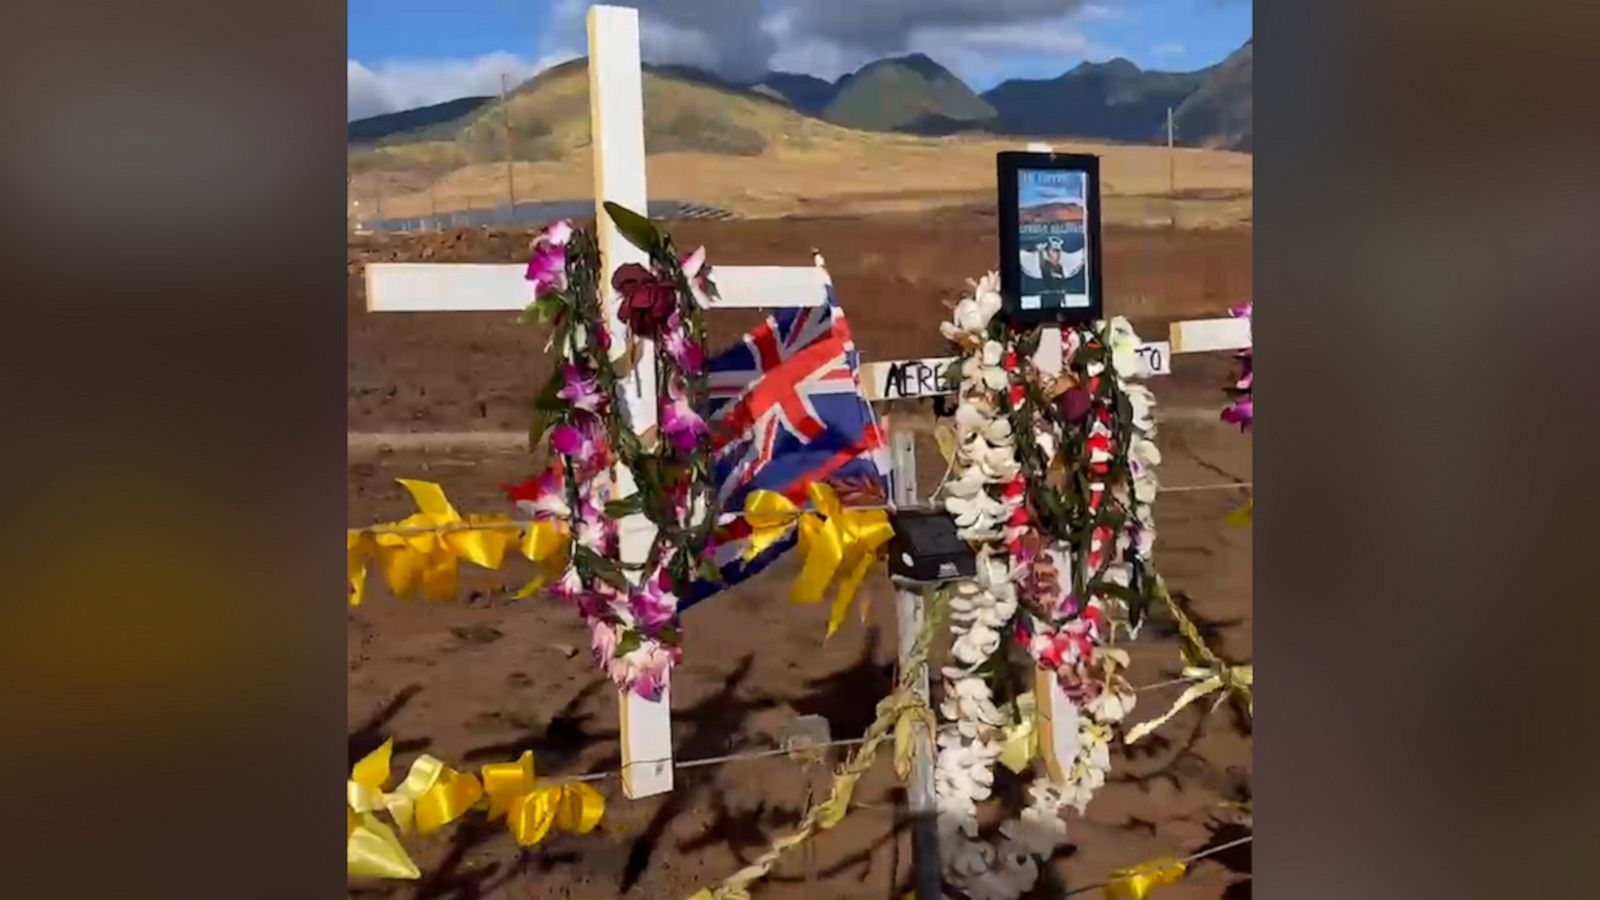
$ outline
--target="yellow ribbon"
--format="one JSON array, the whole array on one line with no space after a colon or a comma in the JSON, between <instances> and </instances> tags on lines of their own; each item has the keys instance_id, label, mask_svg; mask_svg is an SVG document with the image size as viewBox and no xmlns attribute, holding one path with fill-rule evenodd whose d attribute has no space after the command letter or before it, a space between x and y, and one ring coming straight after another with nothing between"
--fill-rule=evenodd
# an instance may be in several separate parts
<instances>
[{"instance_id":1,"label":"yellow ribbon","mask_svg":"<svg viewBox=\"0 0 1600 900\"><path fill-rule=\"evenodd\" d=\"M400 879L415 879L420 877L420 872L391 829L370 813L358 814L347 807L347 872L348 876Z\"/></svg>"},{"instance_id":2,"label":"yellow ribbon","mask_svg":"<svg viewBox=\"0 0 1600 900\"><path fill-rule=\"evenodd\" d=\"M604 797L589 785L578 782L539 785L536 780L532 752L524 752L517 762L488 764L482 767L483 787L489 799L488 817L492 821L502 816L506 817L508 827L518 844L525 847L539 843L554 828L582 835L594 829L602 818L605 807Z\"/></svg>"},{"instance_id":3,"label":"yellow ribbon","mask_svg":"<svg viewBox=\"0 0 1600 900\"><path fill-rule=\"evenodd\" d=\"M802 509L780 493L766 490L756 490L747 495L743 516L751 531L742 557L747 563L787 536L791 528L802 514Z\"/></svg>"},{"instance_id":4,"label":"yellow ribbon","mask_svg":"<svg viewBox=\"0 0 1600 900\"><path fill-rule=\"evenodd\" d=\"M393 743L391 738L356 764L347 783L347 800L349 808L356 814L370 814L379 809L385 809L403 834L415 829L424 837L463 815L483 796L483 788L475 776L455 771L436 758L425 754L415 760L400 786L393 793L384 790L389 778Z\"/></svg>"},{"instance_id":5,"label":"yellow ribbon","mask_svg":"<svg viewBox=\"0 0 1600 900\"><path fill-rule=\"evenodd\" d=\"M386 527L434 529L416 533L351 531L346 538L350 605L359 605L364 598L367 563L375 555L388 587L397 597L406 598L419 592L430 600L451 600L458 593L460 560L466 560L486 569L500 569L508 548L515 546L537 566L537 576L515 596L525 598L564 574L569 561L570 541L565 523L549 520L536 521L524 529L518 528L506 516L460 515L448 501L441 487L433 482L399 479L417 504L419 512ZM479 528L457 527L473 525L488 526Z\"/></svg>"},{"instance_id":6,"label":"yellow ribbon","mask_svg":"<svg viewBox=\"0 0 1600 900\"><path fill-rule=\"evenodd\" d=\"M1140 724L1128 730L1124 743L1131 745L1146 736L1171 719L1183 709L1201 698L1217 691L1225 689L1245 701L1248 712L1253 716L1253 703L1252 690L1253 674L1251 666L1227 666L1219 661L1212 667L1196 667L1183 669L1183 677L1191 682L1169 710L1158 718Z\"/></svg>"},{"instance_id":7,"label":"yellow ribbon","mask_svg":"<svg viewBox=\"0 0 1600 900\"><path fill-rule=\"evenodd\" d=\"M1162 857L1131 868L1114 870L1111 879L1104 889L1105 900L1143 900L1157 887L1169 886L1178 882L1185 875L1186 863L1173 857Z\"/></svg>"},{"instance_id":8,"label":"yellow ribbon","mask_svg":"<svg viewBox=\"0 0 1600 900\"><path fill-rule=\"evenodd\" d=\"M784 537L792 523L798 518L798 544L802 559L802 572L791 587L790 600L796 604L812 604L823 599L836 576L840 580L830 613L828 635L833 634L842 622L859 587L882 546L894 535L885 510L846 509L831 486L822 481L809 484L807 493L815 512L805 512L779 493L754 490L746 499L745 516L752 530L744 559L751 559Z\"/></svg>"},{"instance_id":9,"label":"yellow ribbon","mask_svg":"<svg viewBox=\"0 0 1600 900\"><path fill-rule=\"evenodd\" d=\"M1239 527L1250 525L1253 520L1253 496L1245 503L1245 505L1228 513L1225 519L1225 523L1230 526Z\"/></svg>"},{"instance_id":10,"label":"yellow ribbon","mask_svg":"<svg viewBox=\"0 0 1600 900\"><path fill-rule=\"evenodd\" d=\"M1017 720L1003 728L999 761L1014 773L1021 774L1037 754L1040 732L1037 726L1037 704L1032 691L1017 696Z\"/></svg>"},{"instance_id":11,"label":"yellow ribbon","mask_svg":"<svg viewBox=\"0 0 1600 900\"><path fill-rule=\"evenodd\" d=\"M458 591L458 561L465 559L487 569L500 569L506 548L515 540L515 531L506 527L410 534L380 532L373 535L387 582L397 597L408 597L420 590L427 599L452 600ZM447 500L441 487L436 483L406 479L397 479L411 494L419 509L416 513L394 524L401 527L439 527L462 524L493 524L509 521L504 516L474 516L464 519Z\"/></svg>"},{"instance_id":12,"label":"yellow ribbon","mask_svg":"<svg viewBox=\"0 0 1600 900\"><path fill-rule=\"evenodd\" d=\"M349 585L348 601L351 606L359 605L364 597L367 562L368 557L376 552L376 545L371 536L363 532L351 531L347 536L347 558Z\"/></svg>"},{"instance_id":13,"label":"yellow ribbon","mask_svg":"<svg viewBox=\"0 0 1600 900\"><path fill-rule=\"evenodd\" d=\"M534 563L537 569L537 575L514 595L519 599L526 598L562 576L569 565L571 543L566 524L551 520L539 520L530 524L523 534L519 548L524 556Z\"/></svg>"},{"instance_id":14,"label":"yellow ribbon","mask_svg":"<svg viewBox=\"0 0 1600 900\"><path fill-rule=\"evenodd\" d=\"M474 776L454 771L435 758L424 755L414 762L401 786L394 793L384 790L389 779L393 742L389 740L354 765L347 786L347 869L350 876L415 879L421 874L392 830L374 815L378 809L386 810L404 834L415 827L419 834L428 835L462 815L482 797L482 787Z\"/></svg>"}]
</instances>

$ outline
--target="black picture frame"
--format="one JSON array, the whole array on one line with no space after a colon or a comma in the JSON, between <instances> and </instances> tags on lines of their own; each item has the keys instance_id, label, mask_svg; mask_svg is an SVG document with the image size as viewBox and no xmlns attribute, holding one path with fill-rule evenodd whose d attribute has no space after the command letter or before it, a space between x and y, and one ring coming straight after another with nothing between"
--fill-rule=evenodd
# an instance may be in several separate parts
<instances>
[{"instance_id":1,"label":"black picture frame","mask_svg":"<svg viewBox=\"0 0 1600 900\"><path fill-rule=\"evenodd\" d=\"M1098 155L1010 151L997 154L998 209L1002 311L1009 321L1020 324L1086 323L1103 318L1100 179ZM1028 207L1063 206L1049 214L1060 221L1046 221L1024 212L1023 176L1030 175L1030 197L1034 191L1064 188L1068 200L1030 203ZM1081 203L1073 203L1074 181L1080 188ZM1075 224L1073 205L1082 207ZM1074 251L1073 244L1080 239L1082 244ZM1062 177L1052 177L1050 173L1064 173ZM1025 251L1033 260L1024 260ZM1030 234L1021 232L1028 225Z\"/></svg>"}]
</instances>

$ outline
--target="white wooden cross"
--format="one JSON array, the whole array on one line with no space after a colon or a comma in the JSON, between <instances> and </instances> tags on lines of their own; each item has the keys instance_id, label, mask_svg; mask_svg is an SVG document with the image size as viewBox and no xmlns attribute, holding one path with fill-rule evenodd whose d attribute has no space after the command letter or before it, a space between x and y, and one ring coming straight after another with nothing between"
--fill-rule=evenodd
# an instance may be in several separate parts
<instances>
[{"instance_id":1,"label":"white wooden cross","mask_svg":"<svg viewBox=\"0 0 1600 900\"><path fill-rule=\"evenodd\" d=\"M627 242L601 206L607 200L644 214L647 202L638 15L636 9L596 5L588 11L589 69L594 157L596 216L608 326L612 334L625 339L625 327L617 318L619 299L609 286L611 273L628 262L648 263L646 253ZM531 300L524 264L376 264L366 266L367 311L376 312L463 311L521 311ZM630 692L619 693L624 792L632 799L670 792L673 783L669 688L658 701L647 701ZM805 307L825 304L830 281L820 267L717 266L711 272L720 298L716 307ZM632 425L641 435L656 426L654 353L643 346L634 377L624 379ZM640 513L620 522L620 549L623 562L644 562L654 536L653 525ZM615 474L619 497L635 490L629 473L621 466ZM612 357L621 357L628 342L622 339L612 341Z\"/></svg>"},{"instance_id":2,"label":"white wooden cross","mask_svg":"<svg viewBox=\"0 0 1600 900\"><path fill-rule=\"evenodd\" d=\"M1138 352L1144 377L1170 374L1173 354L1245 349L1251 346L1251 322L1242 318L1211 319L1179 321L1171 324L1168 341L1143 343ZM944 374L957 357L938 357L866 363L862 364L862 387L869 400L874 401L937 396L956 392L956 385L945 380Z\"/></svg>"}]
</instances>

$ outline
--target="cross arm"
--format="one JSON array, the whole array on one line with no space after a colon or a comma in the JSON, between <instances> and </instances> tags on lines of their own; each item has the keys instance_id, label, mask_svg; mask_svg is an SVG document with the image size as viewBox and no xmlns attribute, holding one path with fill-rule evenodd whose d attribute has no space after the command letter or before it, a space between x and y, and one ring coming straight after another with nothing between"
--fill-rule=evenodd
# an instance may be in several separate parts
<instances>
[{"instance_id":1,"label":"cross arm","mask_svg":"<svg viewBox=\"0 0 1600 900\"><path fill-rule=\"evenodd\" d=\"M374 312L473 311L521 311L532 301L530 283L525 280L526 266L518 264L369 263L366 268L366 310ZM817 267L749 266L714 266L710 275L720 294L714 308L781 307L809 307L825 304L830 283L826 270Z\"/></svg>"}]
</instances>

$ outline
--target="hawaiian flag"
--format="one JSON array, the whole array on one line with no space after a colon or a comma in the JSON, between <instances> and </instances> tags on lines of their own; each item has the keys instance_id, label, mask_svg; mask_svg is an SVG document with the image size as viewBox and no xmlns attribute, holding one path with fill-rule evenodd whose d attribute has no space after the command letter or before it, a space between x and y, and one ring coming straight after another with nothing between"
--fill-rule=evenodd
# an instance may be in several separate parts
<instances>
[{"instance_id":1,"label":"hawaiian flag","mask_svg":"<svg viewBox=\"0 0 1600 900\"><path fill-rule=\"evenodd\" d=\"M710 400L706 418L710 429L722 513L715 559L725 583L696 582L680 605L680 610L756 574L794 545L794 533L746 564L742 558L750 528L739 514L750 491L761 489L779 492L803 507L810 482L828 481L847 505L881 504L887 499L887 450L883 432L860 389L859 357L845 319L830 291L825 306L782 309L743 337L738 344L707 362Z\"/></svg>"}]
</instances>

